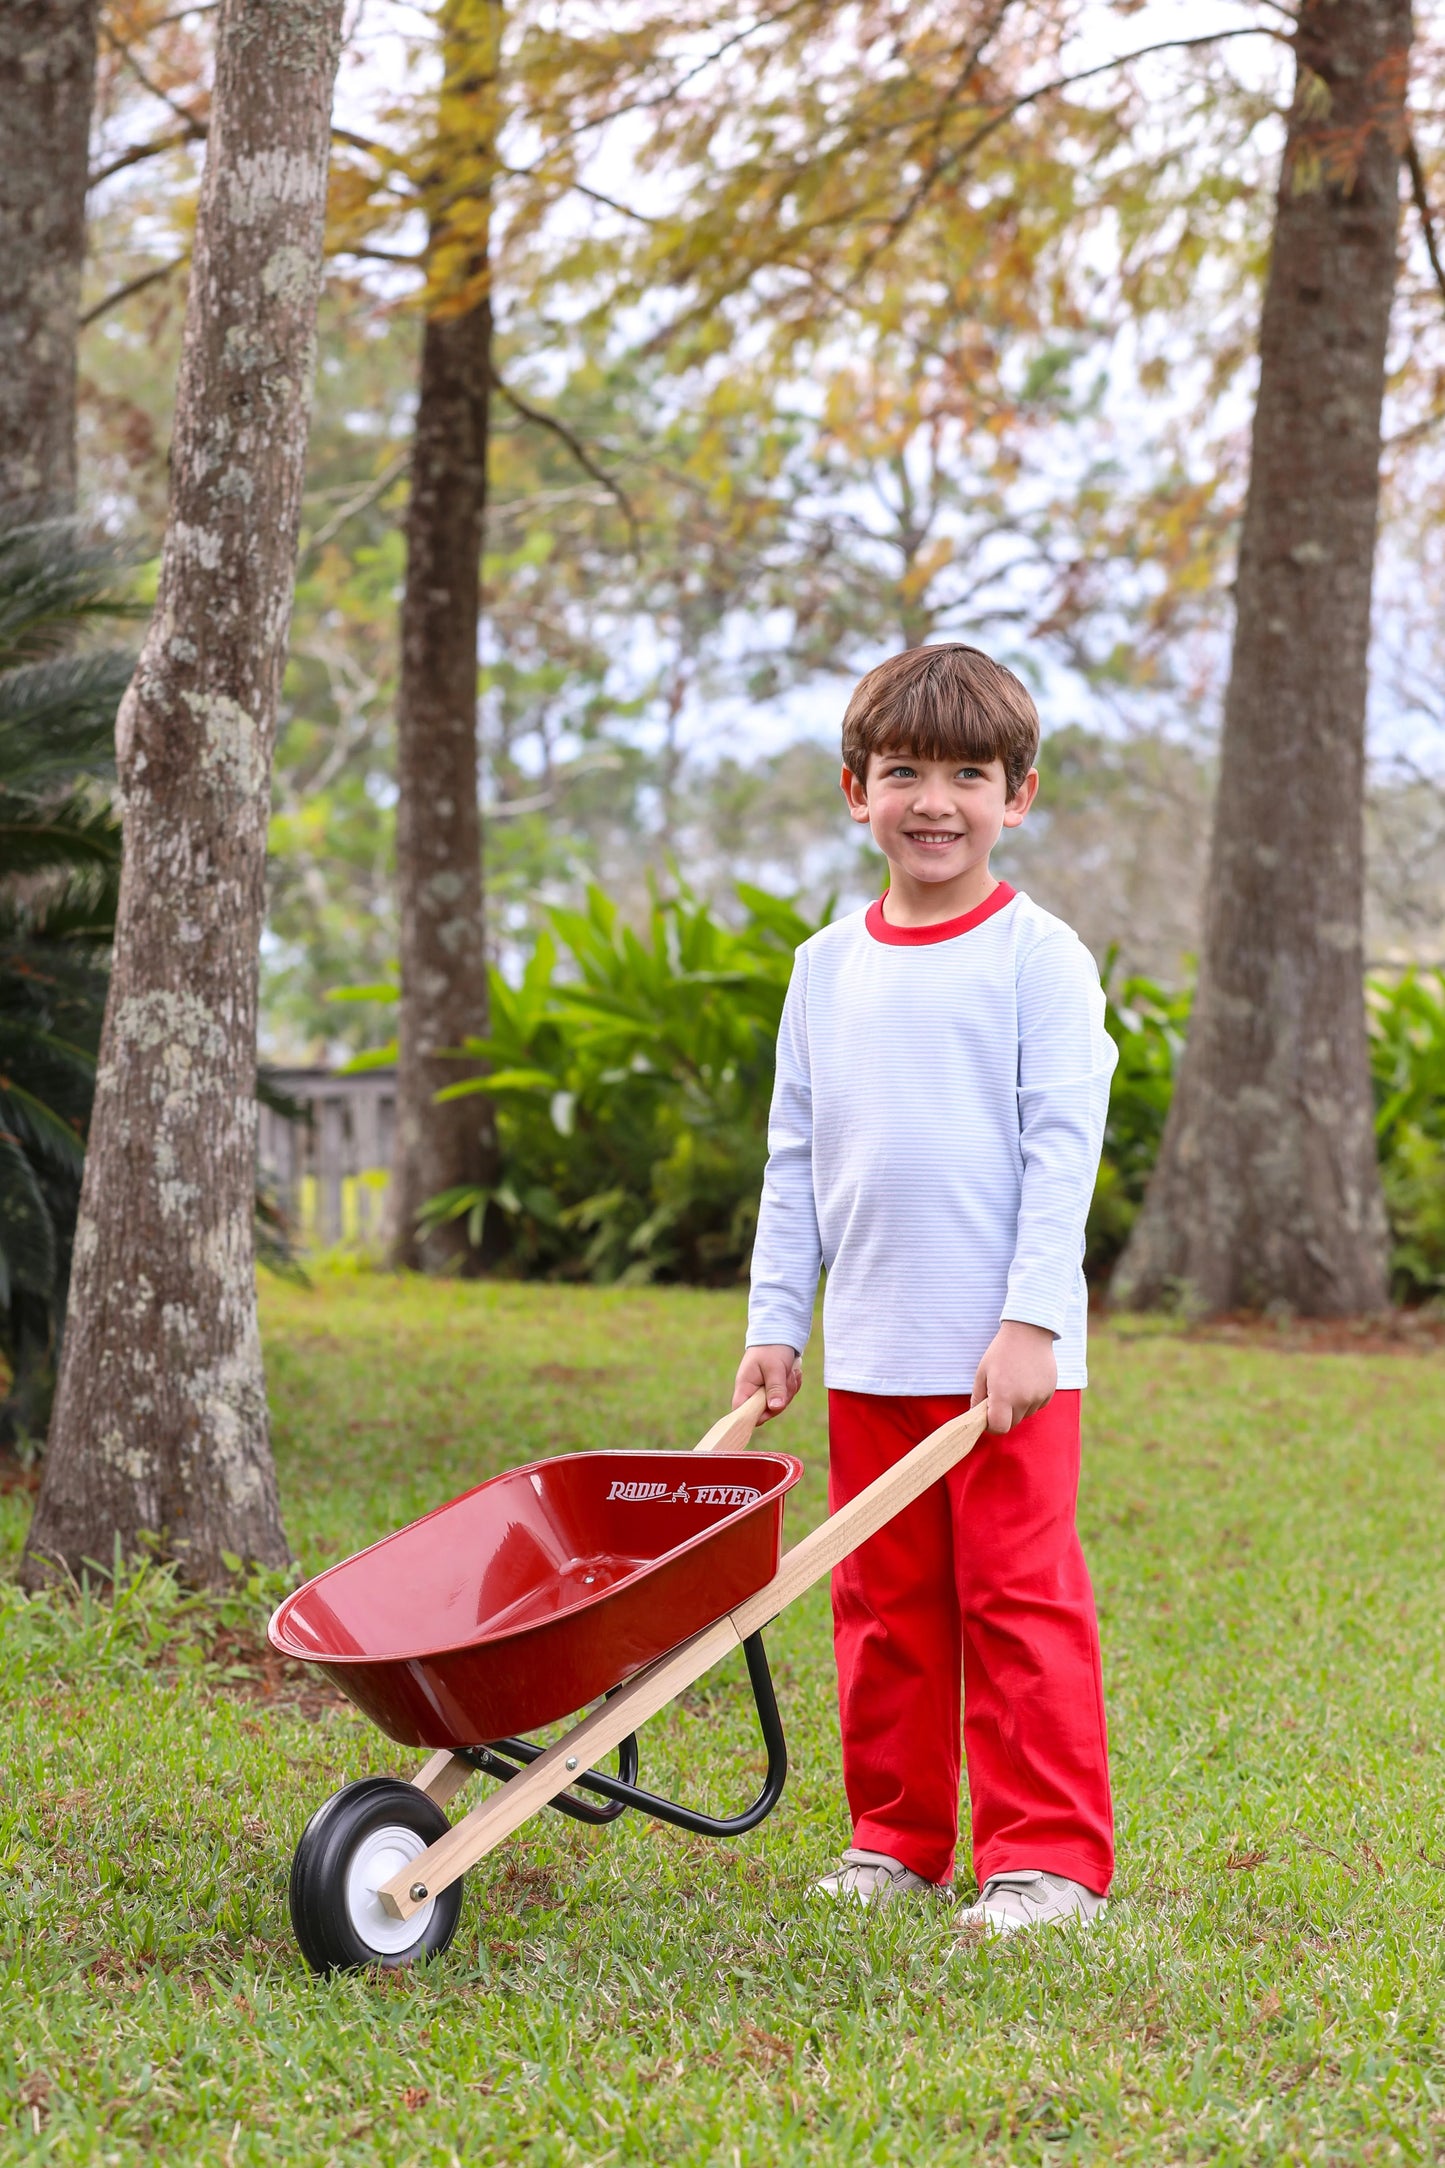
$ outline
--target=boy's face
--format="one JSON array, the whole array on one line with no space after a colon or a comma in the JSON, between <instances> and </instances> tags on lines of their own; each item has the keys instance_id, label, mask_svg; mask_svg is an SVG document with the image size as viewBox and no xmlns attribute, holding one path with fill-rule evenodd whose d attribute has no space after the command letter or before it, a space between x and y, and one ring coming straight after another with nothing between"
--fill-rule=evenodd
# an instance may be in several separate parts
<instances>
[{"instance_id":1,"label":"boy's face","mask_svg":"<svg viewBox=\"0 0 1445 2168\"><path fill-rule=\"evenodd\" d=\"M1019 791L1010 797L1002 760L962 763L946 759L925 759L907 752L873 753L864 784L845 765L841 781L852 819L871 828L872 837L895 871L926 884L954 881L985 863L1004 829L1021 824L1039 787L1037 770L1031 768Z\"/></svg>"}]
</instances>

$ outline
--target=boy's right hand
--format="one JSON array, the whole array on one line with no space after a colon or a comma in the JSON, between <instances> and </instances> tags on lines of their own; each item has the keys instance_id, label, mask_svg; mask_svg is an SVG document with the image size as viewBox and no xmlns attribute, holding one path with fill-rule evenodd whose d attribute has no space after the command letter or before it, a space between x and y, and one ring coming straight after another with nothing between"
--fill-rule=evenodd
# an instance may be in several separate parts
<instances>
[{"instance_id":1,"label":"boy's right hand","mask_svg":"<svg viewBox=\"0 0 1445 2168\"><path fill-rule=\"evenodd\" d=\"M802 1380L801 1356L789 1345L759 1345L747 1347L738 1369L732 1403L734 1409L740 1407L761 1387L767 1395L766 1409L760 1421L768 1420L784 1411L800 1388Z\"/></svg>"}]
</instances>

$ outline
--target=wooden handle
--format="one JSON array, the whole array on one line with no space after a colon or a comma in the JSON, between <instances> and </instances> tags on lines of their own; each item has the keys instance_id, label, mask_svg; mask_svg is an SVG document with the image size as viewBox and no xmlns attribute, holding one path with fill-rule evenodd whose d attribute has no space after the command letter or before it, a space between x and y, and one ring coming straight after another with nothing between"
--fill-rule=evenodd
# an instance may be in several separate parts
<instances>
[{"instance_id":1,"label":"wooden handle","mask_svg":"<svg viewBox=\"0 0 1445 2168\"><path fill-rule=\"evenodd\" d=\"M574 1782L575 1774L597 1764L627 1736L740 1644L731 1619L726 1615L632 1678L513 1779L505 1783L377 1891L384 1911L403 1920L456 1879ZM419 1899L411 1894L418 1886L427 1893Z\"/></svg>"},{"instance_id":2,"label":"wooden handle","mask_svg":"<svg viewBox=\"0 0 1445 2168\"><path fill-rule=\"evenodd\" d=\"M707 1432L694 1449L698 1453L718 1453L742 1450L747 1446L766 1407L766 1392L759 1387L743 1405L718 1420Z\"/></svg>"},{"instance_id":3,"label":"wooden handle","mask_svg":"<svg viewBox=\"0 0 1445 2168\"><path fill-rule=\"evenodd\" d=\"M514 1779L508 1781L378 1891L382 1906L393 1917L408 1919L426 1899L410 1895L416 1885L433 1897L570 1785L577 1770L594 1765L628 1734L764 1625L971 1452L987 1426L986 1400L940 1427L783 1557L777 1575L758 1593L635 1676ZM733 1423L750 1411L753 1402L727 1420Z\"/></svg>"},{"instance_id":4,"label":"wooden handle","mask_svg":"<svg viewBox=\"0 0 1445 2168\"><path fill-rule=\"evenodd\" d=\"M974 1448L987 1426L986 1399L934 1431L785 1555L773 1580L731 1614L740 1642L761 1628L956 1465Z\"/></svg>"}]
</instances>

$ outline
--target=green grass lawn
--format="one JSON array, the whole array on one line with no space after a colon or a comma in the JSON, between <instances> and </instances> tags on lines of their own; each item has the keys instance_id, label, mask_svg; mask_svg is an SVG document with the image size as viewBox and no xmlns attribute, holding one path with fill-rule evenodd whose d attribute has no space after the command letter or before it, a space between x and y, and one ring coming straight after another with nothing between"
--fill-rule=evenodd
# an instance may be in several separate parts
<instances>
[{"instance_id":1,"label":"green grass lawn","mask_svg":"<svg viewBox=\"0 0 1445 2168\"><path fill-rule=\"evenodd\" d=\"M816 1589L768 1633L793 1762L784 1804L760 1832L729 1847L627 1818L605 1831L542 1816L470 1876L458 1940L426 1973L312 1979L290 1941L285 1892L292 1845L311 1808L350 1777L416 1765L330 1697L257 1676L244 1606L214 1616L177 1603L164 1578L141 1576L110 1606L21 1601L0 1585L4 1621L0 2160L176 2163L573 2161L1350 2162L1445 2159L1445 1361L1431 1354L1327 1355L1115 1330L1096 1337L1081 1519L1101 1603L1120 1824L1116 1897L1102 1931L980 1945L941 1904L875 1916L821 1907L807 1886L846 1841L825 1591ZM429 1286L358 1276L263 1292L277 1451L292 1542L310 1572L506 1464L574 1447L690 1444L726 1403L743 1311L732 1294ZM723 1808L750 1796L761 1760L737 1657L642 1733L643 1782ZM792 1538L823 1512L823 1401L816 1377L776 1435L810 1466L788 1508ZM27 1500L0 1498L0 1536L14 1554Z\"/></svg>"}]
</instances>

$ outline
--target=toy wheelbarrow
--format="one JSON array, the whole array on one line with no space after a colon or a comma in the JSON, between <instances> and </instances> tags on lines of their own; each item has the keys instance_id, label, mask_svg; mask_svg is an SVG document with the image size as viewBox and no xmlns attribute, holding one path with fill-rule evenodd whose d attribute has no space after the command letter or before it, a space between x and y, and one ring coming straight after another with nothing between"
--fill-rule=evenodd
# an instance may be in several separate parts
<instances>
[{"instance_id":1,"label":"toy wheelbarrow","mask_svg":"<svg viewBox=\"0 0 1445 2168\"><path fill-rule=\"evenodd\" d=\"M760 1633L767 1623L967 1455L986 1427L986 1402L943 1425L785 1555L780 1552L784 1498L803 1470L792 1454L746 1448L765 1404L761 1390L687 1452L598 1451L560 1456L501 1474L313 1579L284 1600L269 1624L270 1643L286 1656L315 1664L395 1742L435 1750L411 1781L368 1777L341 1788L311 1816L292 1860L289 1907L300 1950L314 1970L401 1966L445 1949L457 1929L464 1873L544 1806L596 1825L633 1809L698 1834L734 1838L756 1827L779 1802L787 1773L786 1746ZM739 1645L744 1651L768 1761L762 1790L745 1812L719 1818L639 1788L636 1729ZM500 1787L453 1825L443 1809L478 1770L501 1780ZM589 1713L546 1749L523 1735L596 1703ZM616 1751L616 1776L596 1766Z\"/></svg>"}]
</instances>

